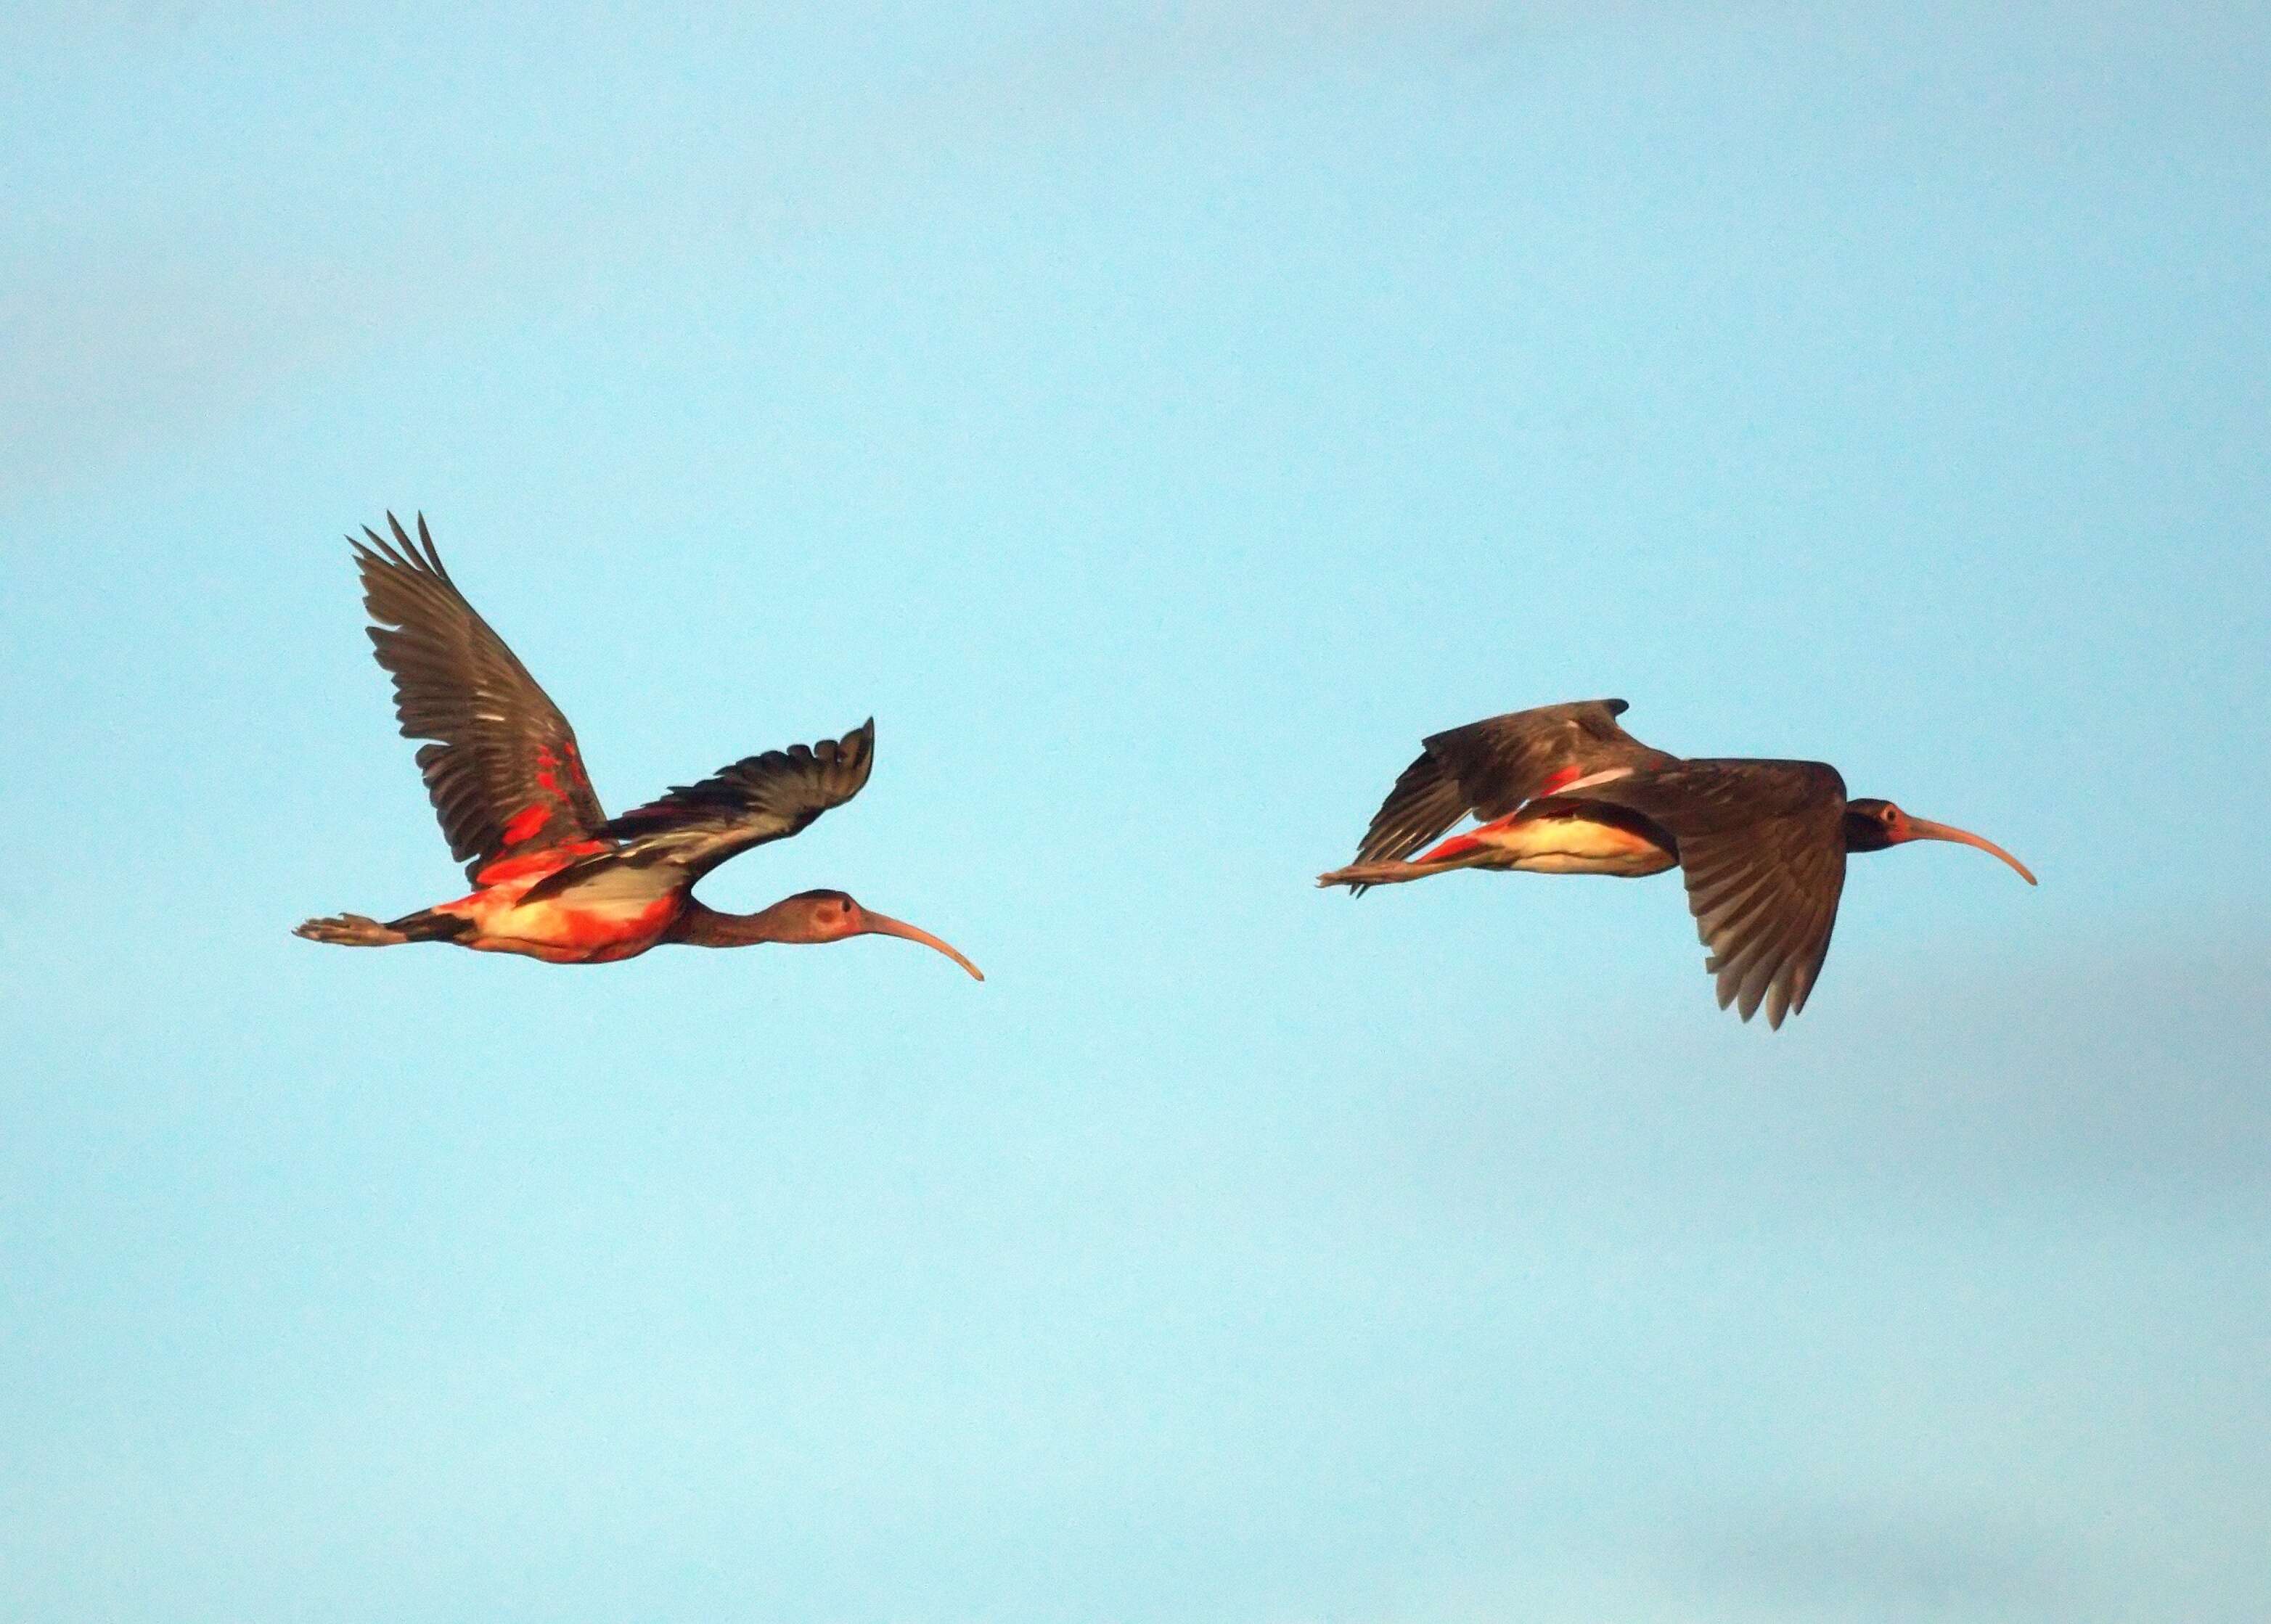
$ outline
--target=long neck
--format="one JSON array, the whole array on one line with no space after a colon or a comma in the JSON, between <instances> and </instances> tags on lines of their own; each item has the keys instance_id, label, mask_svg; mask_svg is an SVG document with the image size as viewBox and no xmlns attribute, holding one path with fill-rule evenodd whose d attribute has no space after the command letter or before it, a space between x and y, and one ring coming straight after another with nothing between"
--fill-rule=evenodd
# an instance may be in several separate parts
<instances>
[{"instance_id":1,"label":"long neck","mask_svg":"<svg viewBox=\"0 0 2271 1624\"><path fill-rule=\"evenodd\" d=\"M790 898L750 914L730 913L711 909L697 899L690 898L672 935L676 941L700 947L726 948L771 942L800 942L817 940L805 923L806 910L796 906L796 898Z\"/></svg>"}]
</instances>

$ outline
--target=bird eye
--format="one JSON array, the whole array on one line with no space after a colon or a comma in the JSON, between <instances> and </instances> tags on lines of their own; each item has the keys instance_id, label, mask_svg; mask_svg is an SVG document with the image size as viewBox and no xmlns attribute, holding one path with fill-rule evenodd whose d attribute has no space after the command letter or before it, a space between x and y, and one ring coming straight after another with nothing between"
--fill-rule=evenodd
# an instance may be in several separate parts
<instances>
[{"instance_id":1,"label":"bird eye","mask_svg":"<svg viewBox=\"0 0 2271 1624\"><path fill-rule=\"evenodd\" d=\"M1889 802L1883 806L1879 814L1880 821L1889 827L1897 823L1902 815L1897 807Z\"/></svg>"}]
</instances>

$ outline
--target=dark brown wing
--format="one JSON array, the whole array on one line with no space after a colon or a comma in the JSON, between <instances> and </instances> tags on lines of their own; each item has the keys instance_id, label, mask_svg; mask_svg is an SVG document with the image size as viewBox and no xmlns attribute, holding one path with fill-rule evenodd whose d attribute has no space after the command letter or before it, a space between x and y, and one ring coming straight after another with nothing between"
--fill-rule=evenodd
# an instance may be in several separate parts
<instances>
[{"instance_id":1,"label":"dark brown wing","mask_svg":"<svg viewBox=\"0 0 2271 1624\"><path fill-rule=\"evenodd\" d=\"M1735 1002L1747 1022L1764 1001L1771 1027L1804 1008L1827 955L1844 876L1844 785L1838 772L1825 764L1786 761L1690 759L1587 789L1566 799L1573 808L1599 802L1641 813L1673 837L1721 1008ZM1553 808L1564 800L1555 796L1539 804Z\"/></svg>"},{"instance_id":2,"label":"dark brown wing","mask_svg":"<svg viewBox=\"0 0 2271 1624\"><path fill-rule=\"evenodd\" d=\"M1464 815L1487 820L1505 816L1562 780L1615 767L1656 765L1674 759L1633 739L1614 719L1629 707L1619 698L1542 706L1482 720L1426 738L1420 756L1404 771L1376 814L1359 849L1356 861L1403 860L1439 838Z\"/></svg>"},{"instance_id":3,"label":"dark brown wing","mask_svg":"<svg viewBox=\"0 0 2271 1624\"><path fill-rule=\"evenodd\" d=\"M751 846L797 834L826 810L849 801L866 785L873 765L874 723L872 719L841 739L748 757L692 786L674 787L659 799L626 812L599 829L600 837L624 842L621 856L633 863L670 862L696 876Z\"/></svg>"},{"instance_id":4,"label":"dark brown wing","mask_svg":"<svg viewBox=\"0 0 2271 1624\"><path fill-rule=\"evenodd\" d=\"M441 562L421 514L414 544L391 512L391 544L366 527L368 543L354 539L377 661L392 675L401 731L406 737L429 740L415 755L453 856L465 863L471 877L508 851L519 854L589 837L605 819L568 722L499 637L461 595Z\"/></svg>"}]
</instances>

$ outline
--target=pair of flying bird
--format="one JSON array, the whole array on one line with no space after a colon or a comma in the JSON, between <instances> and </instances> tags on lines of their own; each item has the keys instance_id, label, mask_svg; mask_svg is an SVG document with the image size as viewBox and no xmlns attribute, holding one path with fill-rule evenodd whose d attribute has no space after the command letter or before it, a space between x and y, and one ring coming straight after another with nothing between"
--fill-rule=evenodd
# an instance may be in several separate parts
<instances>
[{"instance_id":1,"label":"pair of flying bird","mask_svg":"<svg viewBox=\"0 0 2271 1624\"><path fill-rule=\"evenodd\" d=\"M353 913L306 921L297 935L352 947L435 941L561 963L611 963L672 942L713 947L832 941L877 933L925 943L982 980L977 966L940 938L828 890L801 892L751 915L719 913L691 896L704 874L748 848L793 835L864 786L873 765L873 719L840 739L752 756L611 819L599 804L567 720L449 577L421 515L415 542L390 513L391 541L369 530L354 546L378 663L392 675L402 734L426 741L415 755L446 837L475 887L470 894L384 923ZM1849 798L1835 770L1815 762L1678 758L1640 743L1617 724L1625 702L1603 699L1521 711L1431 736L1376 814L1352 864L1318 879L1352 891L1463 868L1640 877L1681 867L1722 1008L1735 1002L1746 1021L1763 1004L1773 1026L1805 1005L1827 954L1848 854L1923 839L1960 842L1989 852L2035 883L2018 860L1977 835L1910 816L1888 801ZM1441 838L1468 815L1478 827Z\"/></svg>"}]
</instances>

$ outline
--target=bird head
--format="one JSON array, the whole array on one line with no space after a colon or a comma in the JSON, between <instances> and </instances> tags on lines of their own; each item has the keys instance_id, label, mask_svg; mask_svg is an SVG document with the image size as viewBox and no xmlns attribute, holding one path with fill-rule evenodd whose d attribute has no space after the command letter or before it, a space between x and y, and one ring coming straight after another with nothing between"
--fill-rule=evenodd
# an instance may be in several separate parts
<instances>
[{"instance_id":1,"label":"bird head","mask_svg":"<svg viewBox=\"0 0 2271 1624\"><path fill-rule=\"evenodd\" d=\"M983 972L952 946L933 935L904 921L866 908L845 891L823 889L800 892L775 905L789 929L780 939L810 942L833 942L867 934L886 935L921 943L951 958L974 979L983 981Z\"/></svg>"},{"instance_id":2,"label":"bird head","mask_svg":"<svg viewBox=\"0 0 2271 1624\"><path fill-rule=\"evenodd\" d=\"M1845 846L1850 852L1873 852L1917 840L1937 840L1969 846L1984 851L2007 863L2032 886L2036 877L2007 850L1978 835L1957 828L1912 816L1891 801L1866 797L1850 800L1844 814L1843 829Z\"/></svg>"}]
</instances>

